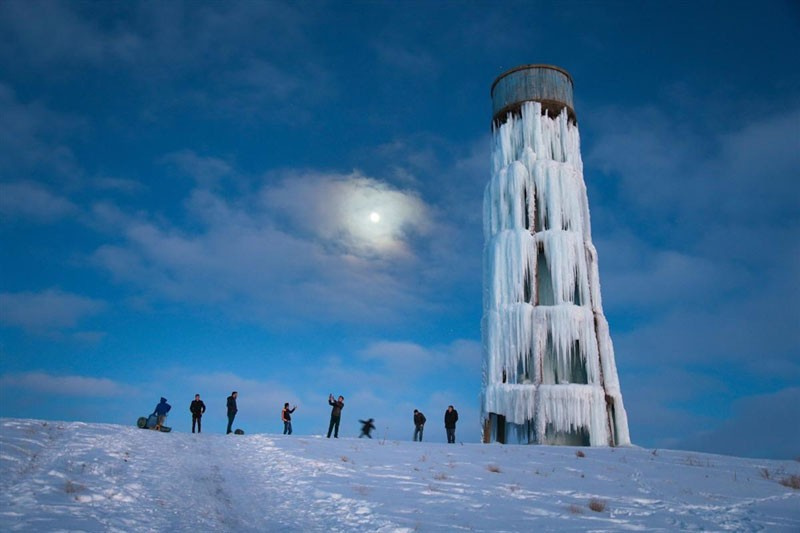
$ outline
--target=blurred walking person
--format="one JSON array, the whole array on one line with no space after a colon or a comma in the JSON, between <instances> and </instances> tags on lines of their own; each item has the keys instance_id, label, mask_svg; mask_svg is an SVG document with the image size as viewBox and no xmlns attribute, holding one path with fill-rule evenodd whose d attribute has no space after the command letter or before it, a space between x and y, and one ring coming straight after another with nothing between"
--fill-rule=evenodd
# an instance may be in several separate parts
<instances>
[{"instance_id":1,"label":"blurred walking person","mask_svg":"<svg viewBox=\"0 0 800 533\"><path fill-rule=\"evenodd\" d=\"M371 431L375 429L374 420L371 418L367 420L358 420L362 424L361 433L358 438L361 438L365 436L371 439Z\"/></svg>"}]
</instances>

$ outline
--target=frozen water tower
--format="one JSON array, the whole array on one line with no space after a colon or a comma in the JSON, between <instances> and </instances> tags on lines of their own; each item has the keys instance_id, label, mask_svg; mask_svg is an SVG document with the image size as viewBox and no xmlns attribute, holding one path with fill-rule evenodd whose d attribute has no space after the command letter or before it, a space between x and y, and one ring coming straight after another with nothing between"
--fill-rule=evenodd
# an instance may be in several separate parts
<instances>
[{"instance_id":1,"label":"frozen water tower","mask_svg":"<svg viewBox=\"0 0 800 533\"><path fill-rule=\"evenodd\" d=\"M573 104L573 83L568 71L548 65L524 65L503 73L492 83L492 174L484 195L483 361L481 408L484 442L609 446L631 444L608 325L602 309L596 251L592 243L587 195L583 178L579 132Z\"/></svg>"}]
</instances>

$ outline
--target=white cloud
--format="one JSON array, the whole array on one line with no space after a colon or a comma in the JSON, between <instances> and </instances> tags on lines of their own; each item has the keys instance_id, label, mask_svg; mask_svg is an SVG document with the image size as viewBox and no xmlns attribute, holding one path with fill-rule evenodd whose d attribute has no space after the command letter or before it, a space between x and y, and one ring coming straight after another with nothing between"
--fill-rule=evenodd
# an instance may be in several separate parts
<instances>
[{"instance_id":1,"label":"white cloud","mask_svg":"<svg viewBox=\"0 0 800 533\"><path fill-rule=\"evenodd\" d=\"M244 410L248 410L252 413L261 413L266 405L272 407L272 413L277 414L285 401L296 403L298 399L297 393L287 385L274 380L266 380L240 376L231 372L213 372L206 374L199 374L182 371L172 371L173 379L181 379L183 388L194 390L206 398L218 398L220 404L234 391L238 392L237 405Z\"/></svg>"},{"instance_id":2,"label":"white cloud","mask_svg":"<svg viewBox=\"0 0 800 533\"><path fill-rule=\"evenodd\" d=\"M411 342L385 341L377 341L368 345L357 353L363 360L379 362L387 367L391 375L404 374L413 374L418 377L448 369L460 371L466 369L471 370L480 369L481 346L479 342L462 339L458 339L447 345L427 347Z\"/></svg>"},{"instance_id":3,"label":"white cloud","mask_svg":"<svg viewBox=\"0 0 800 533\"><path fill-rule=\"evenodd\" d=\"M307 174L287 177L276 187L265 188L262 192L262 199L265 206L279 214L294 227L313 237L324 246L338 248L360 256L390 255L397 256L407 256L412 254L407 241L411 236L428 233L432 221L428 207L414 192L395 189L383 182L354 173L350 175ZM370 218L371 213L376 213L380 216L376 222Z\"/></svg>"},{"instance_id":4,"label":"white cloud","mask_svg":"<svg viewBox=\"0 0 800 533\"><path fill-rule=\"evenodd\" d=\"M418 283L418 262L412 240L424 239L430 228L429 207L413 192L396 190L377 180L358 175L350 176L314 174L285 179L275 186L266 186L256 193L224 197L203 187L193 190L185 202L188 229L143 214L129 215L106 203L98 204L92 210L98 228L114 227L121 240L102 245L91 256L92 263L111 272L116 280L141 287L150 298L164 298L175 301L214 304L239 318L273 325L300 320L347 322L385 322L398 317L405 310L426 307L421 295L430 285ZM190 161L204 166L208 159L191 156ZM372 222L368 216L373 212L381 213L379 223ZM228 168L212 162L214 169Z\"/></svg>"},{"instance_id":5,"label":"white cloud","mask_svg":"<svg viewBox=\"0 0 800 533\"><path fill-rule=\"evenodd\" d=\"M435 76L438 70L438 66L436 61L433 56L424 49L419 47L410 47L408 43L390 43L384 38L373 44L373 48L379 60L387 66L404 73L410 73L417 75Z\"/></svg>"},{"instance_id":6,"label":"white cloud","mask_svg":"<svg viewBox=\"0 0 800 533\"><path fill-rule=\"evenodd\" d=\"M261 2L192 5L179 2L114 6L106 3L87 10L75 3L52 0L44 12L25 2L0 2L0 57L12 72L16 69L27 71L33 65L78 83L93 71L114 72L159 92L159 100L139 109L144 114L161 117L167 107L189 106L193 113L243 120L277 120L294 124L309 117L311 106L335 97L336 81L313 47L314 24L323 23L313 11L285 3ZM293 53L303 56L303 61L292 60Z\"/></svg>"},{"instance_id":7,"label":"white cloud","mask_svg":"<svg viewBox=\"0 0 800 533\"><path fill-rule=\"evenodd\" d=\"M72 184L76 177L80 177L83 173L71 148L62 142L61 137L68 133L74 133L84 127L84 120L54 111L37 101L25 102L19 100L12 87L0 82L0 114L3 118L3 126L0 130L0 158L3 162L3 171L6 176L13 176L17 174L30 174L39 171L45 171L53 174L59 184Z\"/></svg>"},{"instance_id":8,"label":"white cloud","mask_svg":"<svg viewBox=\"0 0 800 533\"><path fill-rule=\"evenodd\" d=\"M694 230L701 225L737 224L745 226L797 211L796 198L800 187L793 177L800 163L797 141L800 135L800 109L788 109L778 115L762 116L745 114L726 132L720 127L709 133L701 132L701 127L654 109L630 109L608 108L592 115L596 139L586 155L586 167L603 170L610 185L620 179L620 190L627 208L640 211L648 218L669 221L673 235Z\"/></svg>"},{"instance_id":9,"label":"white cloud","mask_svg":"<svg viewBox=\"0 0 800 533\"><path fill-rule=\"evenodd\" d=\"M141 182L129 179L105 176L94 178L92 181L93 186L99 190L116 192L126 194L133 194L141 191L146 188Z\"/></svg>"},{"instance_id":10,"label":"white cloud","mask_svg":"<svg viewBox=\"0 0 800 533\"><path fill-rule=\"evenodd\" d=\"M219 158L206 156L201 156L190 150L183 150L162 156L161 160L162 163L174 165L182 172L194 179L201 188L213 188L220 179L231 174L234 170L229 163Z\"/></svg>"},{"instance_id":11,"label":"white cloud","mask_svg":"<svg viewBox=\"0 0 800 533\"><path fill-rule=\"evenodd\" d=\"M85 344L94 345L98 344L107 337L107 332L99 331L79 331L72 333L71 337L75 340L81 342Z\"/></svg>"},{"instance_id":12,"label":"white cloud","mask_svg":"<svg viewBox=\"0 0 800 533\"><path fill-rule=\"evenodd\" d=\"M55 289L50 289L40 292L0 293L0 322L5 326L15 326L34 332L44 332L55 329L71 328L77 325L82 319L100 312L106 308L105 302L80 295Z\"/></svg>"},{"instance_id":13,"label":"white cloud","mask_svg":"<svg viewBox=\"0 0 800 533\"><path fill-rule=\"evenodd\" d=\"M712 301L716 301L744 283L752 282L752 275L745 269L723 258L707 257L672 249L659 248L647 243L626 232L619 232L596 242L600 260L602 293L609 296L603 300L609 304L606 310L659 309L704 305Z\"/></svg>"},{"instance_id":14,"label":"white cloud","mask_svg":"<svg viewBox=\"0 0 800 533\"><path fill-rule=\"evenodd\" d=\"M363 159L371 174L387 175L391 181L419 192L429 207L431 222L425 241L415 243L417 252L426 265L417 273L426 282L434 283L442 288L442 295L459 294L460 298L468 294L480 299L482 239L482 199L485 186L489 179L489 162L490 148L489 135L485 134L470 142L458 143L424 132L395 139L370 150Z\"/></svg>"},{"instance_id":15,"label":"white cloud","mask_svg":"<svg viewBox=\"0 0 800 533\"><path fill-rule=\"evenodd\" d=\"M116 397L129 395L135 392L134 388L128 385L119 383L110 379L70 375L60 376L39 372L29 372L25 373L10 373L0 376L0 389L22 389L27 395L32 393L51 396L63 396L93 398L100 397Z\"/></svg>"},{"instance_id":16,"label":"white cloud","mask_svg":"<svg viewBox=\"0 0 800 533\"><path fill-rule=\"evenodd\" d=\"M743 397L734 402L732 416L715 427L694 432L679 442L679 447L715 453L720 453L743 457L758 457L782 459L795 459L800 457L800 387L790 387L772 393Z\"/></svg>"},{"instance_id":17,"label":"white cloud","mask_svg":"<svg viewBox=\"0 0 800 533\"><path fill-rule=\"evenodd\" d=\"M71 201L55 194L42 185L30 182L16 182L14 183L0 183L0 216L11 218L24 218L44 222L51 222L77 213L78 209Z\"/></svg>"},{"instance_id":18,"label":"white cloud","mask_svg":"<svg viewBox=\"0 0 800 533\"><path fill-rule=\"evenodd\" d=\"M137 37L126 30L123 25L114 24L108 29L80 15L72 2L51 1L45 10L27 2L3 2L0 6L0 27L9 38L6 54L24 57L26 61L36 63L64 63L71 64L80 63L97 64L107 60L132 58L141 47L141 43Z\"/></svg>"},{"instance_id":19,"label":"white cloud","mask_svg":"<svg viewBox=\"0 0 800 533\"><path fill-rule=\"evenodd\" d=\"M261 98L270 99L276 99L284 101L302 90L305 81L272 63L259 59L251 59L242 69L233 75L231 81L242 90L258 92Z\"/></svg>"},{"instance_id":20,"label":"white cloud","mask_svg":"<svg viewBox=\"0 0 800 533\"><path fill-rule=\"evenodd\" d=\"M436 360L436 354L431 350L418 344L410 342L401 342L379 341L371 344L363 349L359 354L364 360L380 362L388 366L394 371L401 369L408 373L424 374L430 372Z\"/></svg>"},{"instance_id":21,"label":"white cloud","mask_svg":"<svg viewBox=\"0 0 800 533\"><path fill-rule=\"evenodd\" d=\"M800 110L794 108L773 116L754 113L730 113L726 124L715 123L711 130L704 129L701 113L694 122L668 110L619 108L600 111L584 120L594 124L585 160L587 172L592 173L590 201L599 256L603 301L609 316L633 439L670 447L686 446L707 450L733 450L735 445L716 439L749 440L750 432L739 415L735 415L738 430L749 437L739 439L730 426L710 432L708 438L688 437L707 427L742 393L733 385L745 378L747 390L784 387L800 379L800 366L797 362L799 312L790 303L800 298L797 281L798 251L797 199L800 189L794 176L800 164L797 145ZM776 431L763 427L757 430L774 435Z\"/></svg>"}]
</instances>

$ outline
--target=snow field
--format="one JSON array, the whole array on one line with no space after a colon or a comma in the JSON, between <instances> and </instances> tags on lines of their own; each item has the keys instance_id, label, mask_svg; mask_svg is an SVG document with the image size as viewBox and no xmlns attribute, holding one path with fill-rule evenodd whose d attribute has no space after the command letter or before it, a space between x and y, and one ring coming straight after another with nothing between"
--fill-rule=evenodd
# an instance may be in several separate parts
<instances>
[{"instance_id":1,"label":"snow field","mask_svg":"<svg viewBox=\"0 0 800 533\"><path fill-rule=\"evenodd\" d=\"M588 448L422 443L310 436L244 435L161 433L124 426L8 419L0 419L0 531L471 531L622 531L629 530L800 531L800 491L779 484L781 477L800 474L800 462L757 460L675 451L629 448Z\"/></svg>"}]
</instances>

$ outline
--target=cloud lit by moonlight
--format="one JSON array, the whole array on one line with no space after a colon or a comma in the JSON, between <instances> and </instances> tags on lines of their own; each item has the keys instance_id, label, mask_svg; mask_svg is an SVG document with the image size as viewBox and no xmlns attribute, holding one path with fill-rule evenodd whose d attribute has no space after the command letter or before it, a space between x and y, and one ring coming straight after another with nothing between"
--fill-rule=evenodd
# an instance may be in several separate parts
<instances>
[{"instance_id":1,"label":"cloud lit by moonlight","mask_svg":"<svg viewBox=\"0 0 800 533\"><path fill-rule=\"evenodd\" d=\"M297 175L285 178L277 188L271 188L263 192L262 198L269 208L277 211L296 228L308 233L326 245L344 249L348 253L363 256L405 255L410 253L407 242L411 235L426 234L430 225L429 209L416 193L397 189L384 182L355 173L349 175L311 174Z\"/></svg>"}]
</instances>

